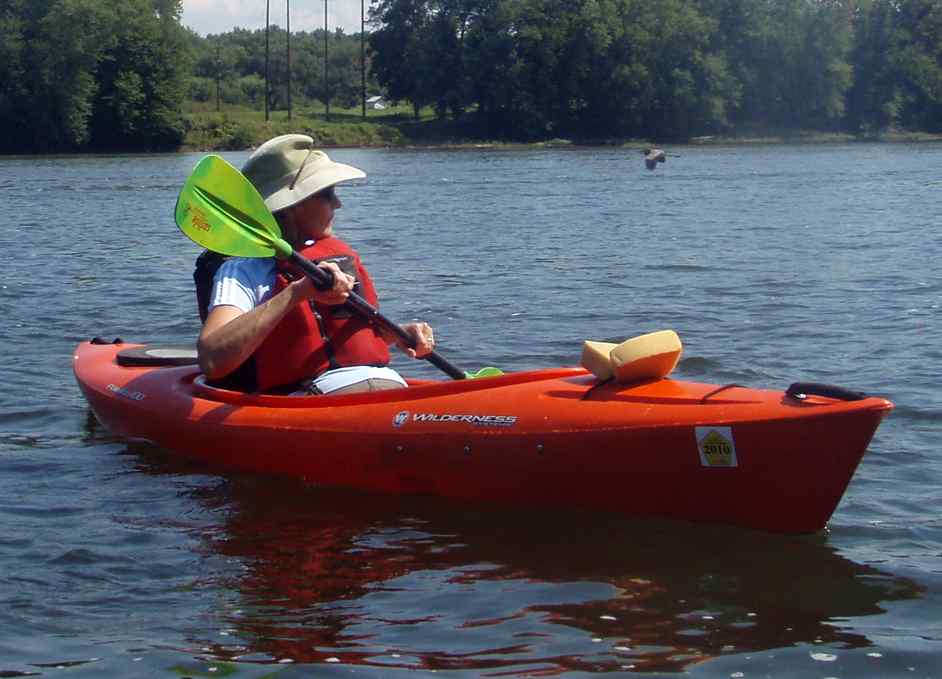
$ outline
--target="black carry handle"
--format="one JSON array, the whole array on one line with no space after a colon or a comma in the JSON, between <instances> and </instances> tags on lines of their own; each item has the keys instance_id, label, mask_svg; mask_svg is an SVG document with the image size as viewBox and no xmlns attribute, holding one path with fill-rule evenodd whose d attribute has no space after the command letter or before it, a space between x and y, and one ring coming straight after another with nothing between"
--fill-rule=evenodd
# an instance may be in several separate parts
<instances>
[{"instance_id":1,"label":"black carry handle","mask_svg":"<svg viewBox=\"0 0 942 679\"><path fill-rule=\"evenodd\" d=\"M785 393L789 397L799 400L803 400L809 395L815 395L847 401L855 401L862 400L868 397L865 393L851 390L839 386L817 383L812 383L796 382L789 386Z\"/></svg>"},{"instance_id":2,"label":"black carry handle","mask_svg":"<svg viewBox=\"0 0 942 679\"><path fill-rule=\"evenodd\" d=\"M386 317L367 301L358 295L351 292L345 304L365 319L393 333L408 346L414 348L415 344L414 338L400 326ZM318 289L325 290L333 286L334 279L333 273L317 266L294 250L289 259L300 268L313 282ZM455 366L442 356L434 351L420 358L428 361L454 379L459 380L467 378L465 372Z\"/></svg>"}]
</instances>

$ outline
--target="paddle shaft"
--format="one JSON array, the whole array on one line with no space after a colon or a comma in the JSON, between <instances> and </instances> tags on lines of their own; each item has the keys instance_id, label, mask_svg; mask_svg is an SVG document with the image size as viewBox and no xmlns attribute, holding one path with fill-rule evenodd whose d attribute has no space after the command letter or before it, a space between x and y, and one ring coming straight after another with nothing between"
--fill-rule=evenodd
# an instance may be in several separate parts
<instances>
[{"instance_id":1,"label":"paddle shaft","mask_svg":"<svg viewBox=\"0 0 942 679\"><path fill-rule=\"evenodd\" d=\"M390 320L371 304L357 294L351 292L346 302L347 306L367 320L383 329L393 333L410 347L415 348L415 339L399 325ZM293 249L289 260L296 265L320 288L329 288L333 283L333 277L331 273L322 269ZM422 357L456 380L466 379L465 373L434 351Z\"/></svg>"}]
</instances>

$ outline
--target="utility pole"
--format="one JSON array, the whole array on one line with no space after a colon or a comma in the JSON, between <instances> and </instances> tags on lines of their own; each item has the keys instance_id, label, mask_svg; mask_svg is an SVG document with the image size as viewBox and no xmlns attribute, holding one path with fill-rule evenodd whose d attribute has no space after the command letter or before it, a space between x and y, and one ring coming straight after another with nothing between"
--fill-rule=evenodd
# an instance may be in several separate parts
<instances>
[{"instance_id":1,"label":"utility pole","mask_svg":"<svg viewBox=\"0 0 942 679\"><path fill-rule=\"evenodd\" d=\"M366 79L365 44L365 0L361 0L361 80L362 102L362 119L366 119Z\"/></svg>"},{"instance_id":2,"label":"utility pole","mask_svg":"<svg viewBox=\"0 0 942 679\"><path fill-rule=\"evenodd\" d=\"M330 91L329 87L328 50L328 25L327 0L324 0L324 80L325 102L325 121L329 121L329 103Z\"/></svg>"},{"instance_id":3,"label":"utility pole","mask_svg":"<svg viewBox=\"0 0 942 679\"><path fill-rule=\"evenodd\" d=\"M286 0L287 45L287 102L288 112L287 117L289 121L292 119L292 88L291 65L291 35L290 12L290 0Z\"/></svg>"},{"instance_id":4,"label":"utility pole","mask_svg":"<svg viewBox=\"0 0 942 679\"><path fill-rule=\"evenodd\" d=\"M270 50L269 37L270 15L270 0L266 0L266 18L265 41L265 90L264 94L265 104L265 120L269 121L270 117L269 104L270 88L269 90L270 68L269 64Z\"/></svg>"}]
</instances>

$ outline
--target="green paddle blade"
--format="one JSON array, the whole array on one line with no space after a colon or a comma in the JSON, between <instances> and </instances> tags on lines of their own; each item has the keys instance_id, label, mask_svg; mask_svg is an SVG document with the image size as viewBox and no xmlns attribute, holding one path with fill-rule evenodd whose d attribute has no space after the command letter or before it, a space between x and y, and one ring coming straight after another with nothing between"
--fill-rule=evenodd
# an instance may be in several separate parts
<instances>
[{"instance_id":1,"label":"green paddle blade","mask_svg":"<svg viewBox=\"0 0 942 679\"><path fill-rule=\"evenodd\" d=\"M500 376L505 373L499 368L489 366L487 367L483 367L474 373L465 371L465 379L471 379Z\"/></svg>"},{"instance_id":2,"label":"green paddle blade","mask_svg":"<svg viewBox=\"0 0 942 679\"><path fill-rule=\"evenodd\" d=\"M178 226L191 240L208 249L226 255L246 257L289 257L293 249L282 237L279 225L256 189L242 173L219 156L209 155L199 161L180 192L175 210L175 219Z\"/></svg>"}]
</instances>

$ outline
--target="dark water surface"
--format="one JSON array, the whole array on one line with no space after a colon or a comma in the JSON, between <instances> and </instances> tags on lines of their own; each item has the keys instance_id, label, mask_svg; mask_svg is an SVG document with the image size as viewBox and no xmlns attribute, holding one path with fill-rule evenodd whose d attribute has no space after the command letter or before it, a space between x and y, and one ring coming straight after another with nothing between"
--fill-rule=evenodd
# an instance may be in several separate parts
<instances>
[{"instance_id":1,"label":"dark water surface","mask_svg":"<svg viewBox=\"0 0 942 679\"><path fill-rule=\"evenodd\" d=\"M440 676L578 676L596 673L708 677L942 677L942 452L940 444L942 145L856 145L813 147L681 148L653 173L645 170L639 153L620 150L335 151L332 156L365 168L368 182L343 190L337 230L359 249L377 280L387 316L433 322L443 355L468 370L491 364L508 370L577 364L583 339L615 340L672 327L686 343L679 378L781 389L796 380L831 382L889 397L898 407L884 423L825 534L797 537L587 514L524 512L311 488L279 479L238 477L191 465L151 446L115 438L94 423L70 374L73 345L96 335L140 341L191 341L199 330L190 274L197 248L176 231L171 217L176 194L198 155L0 159L2 205L0 309L5 389L0 394L0 676L391 677L437 672ZM396 366L412 375L435 376L433 368L401 359Z\"/></svg>"}]
</instances>

